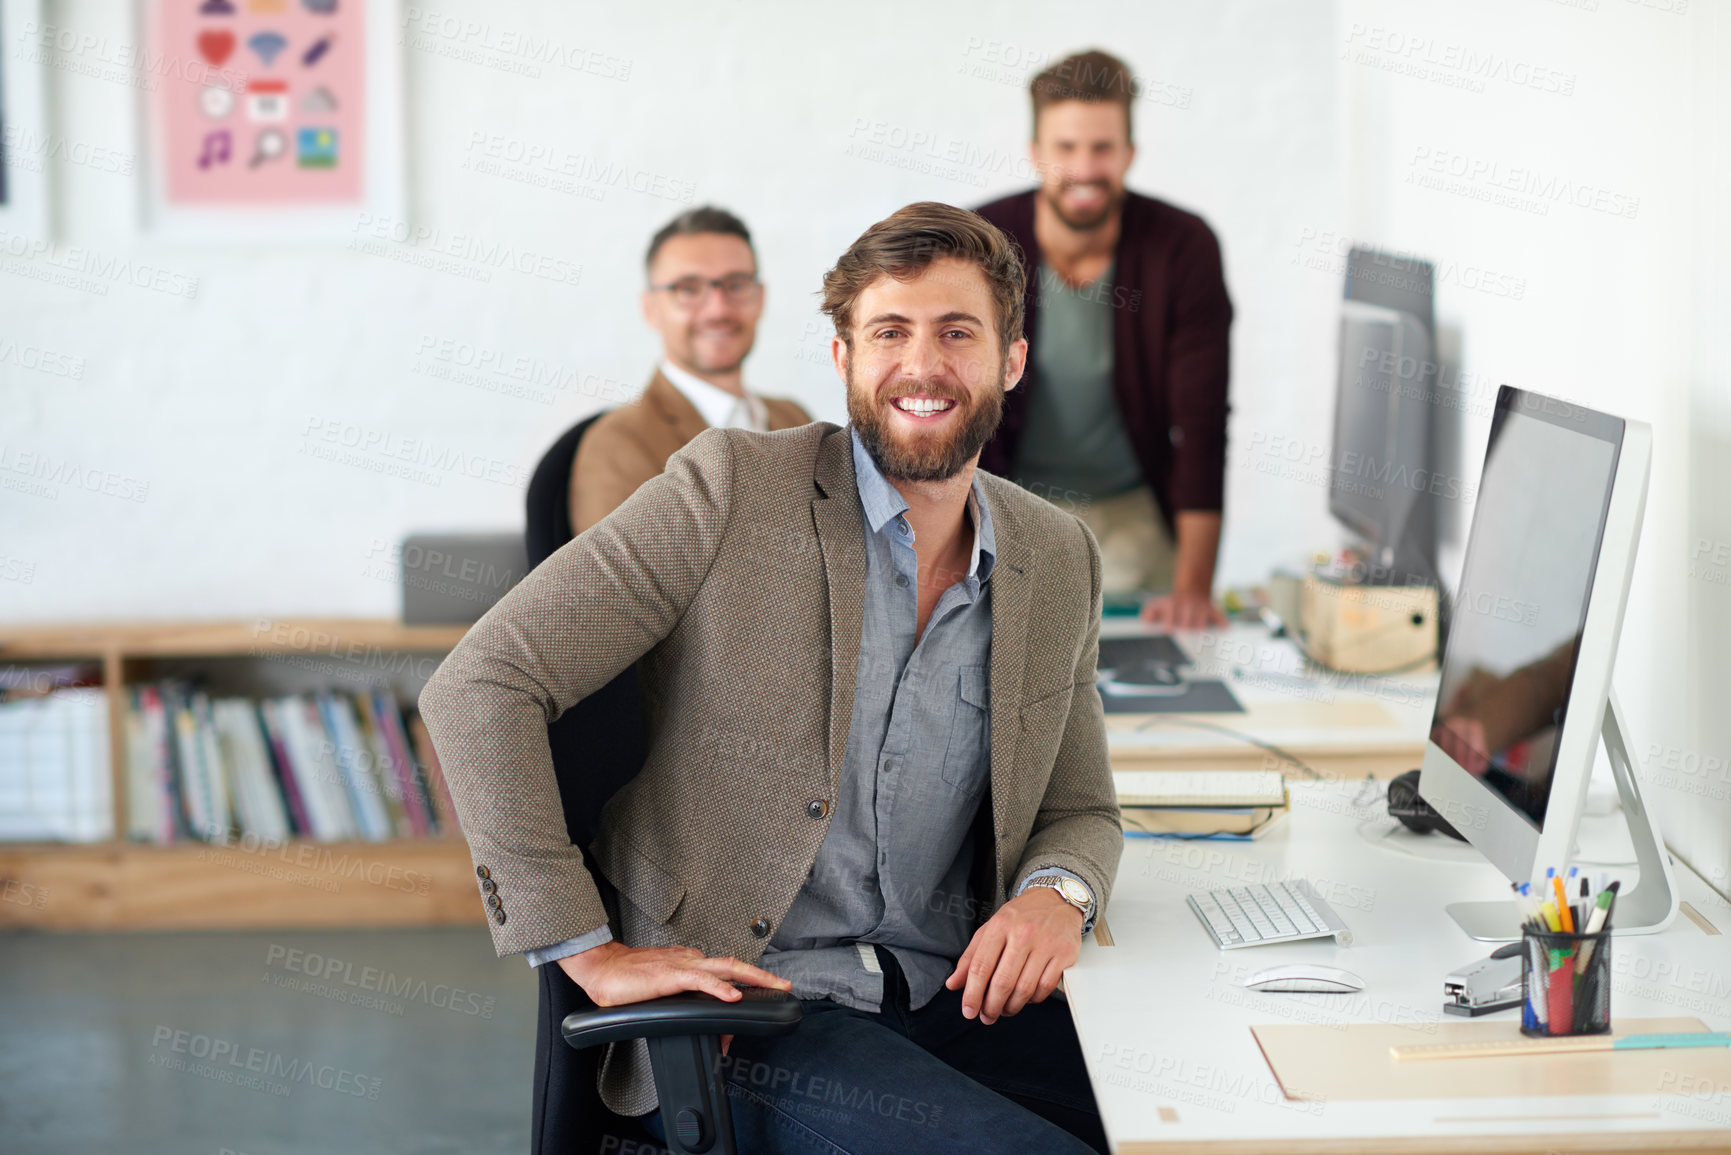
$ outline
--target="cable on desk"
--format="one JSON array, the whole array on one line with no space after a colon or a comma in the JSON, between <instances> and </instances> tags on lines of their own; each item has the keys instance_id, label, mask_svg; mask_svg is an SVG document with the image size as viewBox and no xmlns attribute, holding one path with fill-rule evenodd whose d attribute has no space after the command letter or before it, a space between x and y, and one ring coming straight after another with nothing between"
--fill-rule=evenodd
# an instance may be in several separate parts
<instances>
[{"instance_id":1,"label":"cable on desk","mask_svg":"<svg viewBox=\"0 0 1731 1155\"><path fill-rule=\"evenodd\" d=\"M1269 752L1294 765L1316 780L1326 780L1324 775L1302 760L1280 747L1226 727L1188 718L1166 718L1156 715L1136 727L1137 732L1156 724L1178 725L1209 730L1230 736Z\"/></svg>"}]
</instances>

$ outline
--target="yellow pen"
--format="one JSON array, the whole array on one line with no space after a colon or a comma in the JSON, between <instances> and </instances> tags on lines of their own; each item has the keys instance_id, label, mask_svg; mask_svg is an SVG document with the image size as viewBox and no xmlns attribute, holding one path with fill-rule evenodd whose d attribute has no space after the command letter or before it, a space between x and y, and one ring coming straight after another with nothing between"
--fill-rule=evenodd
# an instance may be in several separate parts
<instances>
[{"instance_id":1,"label":"yellow pen","mask_svg":"<svg viewBox=\"0 0 1731 1155\"><path fill-rule=\"evenodd\" d=\"M1575 929L1566 894L1563 879L1559 876L1553 875L1551 880L1556 894L1556 905L1561 930L1568 933L1574 933Z\"/></svg>"},{"instance_id":2,"label":"yellow pen","mask_svg":"<svg viewBox=\"0 0 1731 1155\"><path fill-rule=\"evenodd\" d=\"M1546 900L1540 908L1543 917L1550 931L1554 933L1561 931L1561 925L1555 901Z\"/></svg>"}]
</instances>

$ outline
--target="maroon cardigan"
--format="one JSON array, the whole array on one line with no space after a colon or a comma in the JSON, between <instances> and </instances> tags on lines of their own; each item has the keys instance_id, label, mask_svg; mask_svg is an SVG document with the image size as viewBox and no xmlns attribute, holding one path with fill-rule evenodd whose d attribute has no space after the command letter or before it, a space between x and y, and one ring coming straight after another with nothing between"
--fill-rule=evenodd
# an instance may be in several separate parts
<instances>
[{"instance_id":1,"label":"maroon cardigan","mask_svg":"<svg viewBox=\"0 0 1731 1155\"><path fill-rule=\"evenodd\" d=\"M1229 329L1233 310L1225 288L1219 244L1202 218L1156 199L1128 193L1114 271L1114 382L1118 407L1133 448L1170 531L1178 510L1217 511L1222 509L1228 406ZM1034 224L1034 190L989 203L975 211L1009 234L1022 247L1027 278L1025 334L1030 339L1029 369L1008 396L1000 429L983 450L980 466L1012 480L1031 387L1039 263Z\"/></svg>"}]
</instances>

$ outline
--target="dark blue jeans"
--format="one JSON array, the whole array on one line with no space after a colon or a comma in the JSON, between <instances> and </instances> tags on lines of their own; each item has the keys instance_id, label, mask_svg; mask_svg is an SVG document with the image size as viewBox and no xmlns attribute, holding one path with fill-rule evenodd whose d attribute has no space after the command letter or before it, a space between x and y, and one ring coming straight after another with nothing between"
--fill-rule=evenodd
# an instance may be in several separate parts
<instances>
[{"instance_id":1,"label":"dark blue jeans","mask_svg":"<svg viewBox=\"0 0 1731 1155\"><path fill-rule=\"evenodd\" d=\"M1106 1152L1107 1145L1067 1005L1054 997L987 1026L961 1017L961 993L943 990L926 1006L911 1012L905 980L889 951L877 951L885 971L885 1009L876 1013L854 1011L827 1000L805 1001L803 1023L788 1035L770 1038L736 1037L723 1061L740 1155L911 1155L916 1152L1037 1155ZM658 1112L645 1117L644 1124L665 1142Z\"/></svg>"}]
</instances>

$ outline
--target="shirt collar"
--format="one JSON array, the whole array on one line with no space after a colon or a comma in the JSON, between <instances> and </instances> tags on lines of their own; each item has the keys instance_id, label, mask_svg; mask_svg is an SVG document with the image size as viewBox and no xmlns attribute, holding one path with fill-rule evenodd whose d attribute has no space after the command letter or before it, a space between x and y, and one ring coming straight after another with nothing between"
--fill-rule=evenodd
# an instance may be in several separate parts
<instances>
[{"instance_id":1,"label":"shirt collar","mask_svg":"<svg viewBox=\"0 0 1731 1155\"><path fill-rule=\"evenodd\" d=\"M886 525L910 508L907 501L882 473L864 445L857 430L849 425L856 476L856 486L867 523L874 533L882 533ZM982 583L988 580L995 565L995 535L989 506L977 469L970 487L967 506L975 531L967 576L977 576Z\"/></svg>"},{"instance_id":2,"label":"shirt collar","mask_svg":"<svg viewBox=\"0 0 1731 1155\"><path fill-rule=\"evenodd\" d=\"M714 428L741 427L767 432L767 411L761 400L748 391L743 398L737 397L664 359L660 367L661 373L696 409L707 425Z\"/></svg>"}]
</instances>

